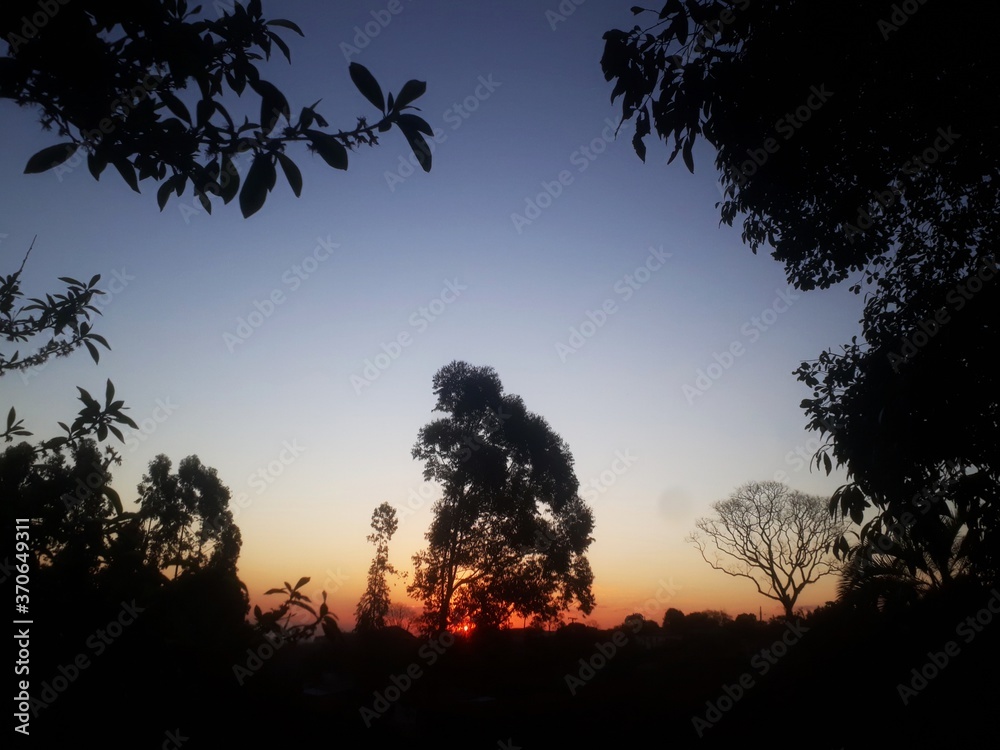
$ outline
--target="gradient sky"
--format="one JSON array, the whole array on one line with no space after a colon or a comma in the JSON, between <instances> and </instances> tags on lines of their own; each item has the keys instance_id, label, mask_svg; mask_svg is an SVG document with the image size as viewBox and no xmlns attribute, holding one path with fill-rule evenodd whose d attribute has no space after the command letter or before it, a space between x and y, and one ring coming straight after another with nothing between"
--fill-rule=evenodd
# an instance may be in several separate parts
<instances>
[{"instance_id":1,"label":"gradient sky","mask_svg":"<svg viewBox=\"0 0 1000 750\"><path fill-rule=\"evenodd\" d=\"M433 418L432 375L453 359L495 367L507 391L519 395L567 441L597 522L589 557L595 574L596 623L611 627L635 610L660 619L666 607L778 613L750 584L711 570L685 538L698 518L745 481L777 478L804 492L829 495L844 479L809 471L806 456L819 447L798 404L811 393L791 373L802 362L857 335L862 301L842 286L824 292L794 293L778 263L741 245L739 227L719 226L713 153L695 148L695 176L651 138L645 165L634 155L627 126L615 141L616 112L599 66L605 30L633 25L628 3L603 3L537 2L495 3L399 2L265 2L265 15L299 22L307 38L287 33L293 65L274 57L261 74L285 92L294 111L315 101L334 128L350 129L358 116L375 114L347 77L348 61L366 65L388 92L414 77L428 83L418 104L437 135L431 173L416 169L400 132L384 133L379 147L351 153L348 172L334 171L304 149L289 152L304 173L303 195L297 200L281 177L262 211L245 221L234 203L206 215L189 193L158 210L151 181L135 195L111 169L96 183L85 167L23 176L27 157L59 139L39 129L35 113L2 100L0 247L5 274L13 272L36 234L35 248L22 278L28 297L55 290L57 276L101 277L103 315L96 328L113 346L96 366L85 352L0 380L0 409L12 403L40 440L78 410L76 385L98 393L110 377L142 430L128 435L114 485L128 499L154 455L164 453L176 464L191 453L216 470L243 506L234 511L244 539L239 572L257 601L265 589L307 575L311 594L326 586L342 626L349 628L374 549L365 541L373 508L387 500L401 512L389 559L405 570L422 543L438 488L425 482L410 452L419 429ZM364 388L351 380L404 332L409 341ZM697 397L685 390L735 343L738 352ZM806 590L800 604L819 605L834 595L832 579ZM556 198L525 214L547 183ZM573 328L593 335L570 342Z\"/></svg>"}]
</instances>

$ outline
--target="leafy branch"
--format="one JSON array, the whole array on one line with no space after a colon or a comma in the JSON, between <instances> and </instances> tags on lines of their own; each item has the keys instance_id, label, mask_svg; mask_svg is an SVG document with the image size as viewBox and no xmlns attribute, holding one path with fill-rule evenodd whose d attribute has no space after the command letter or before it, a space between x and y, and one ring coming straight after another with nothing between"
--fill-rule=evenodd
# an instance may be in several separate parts
<instances>
[{"instance_id":1,"label":"leafy branch","mask_svg":"<svg viewBox=\"0 0 1000 750\"><path fill-rule=\"evenodd\" d=\"M313 636L317 626L321 626L328 638L334 638L339 632L335 615L330 612L327 603L327 591L322 591L322 601L317 610L313 607L310 598L301 592L301 588L310 581L310 577L301 577L294 587L286 581L283 588L271 588L264 595L284 594L287 598L282 604L267 612L263 612L258 604L254 608L255 623L253 628L261 634L274 633L283 641L297 642ZM293 623L294 617L298 610L302 610L309 614L312 619L299 623Z\"/></svg>"},{"instance_id":2,"label":"leafy branch","mask_svg":"<svg viewBox=\"0 0 1000 750\"><path fill-rule=\"evenodd\" d=\"M283 28L304 37L299 25L285 19L264 19L260 1L238 2L218 19L194 18L200 6L189 12L185 0L161 3L125 4L93 11L72 4L64 8L31 40L7 34L12 56L0 59L0 97L13 98L19 105L41 105L43 129L55 129L66 141L42 149L28 160L25 173L37 173L61 166L83 148L89 170L96 180L110 164L136 193L141 181L150 178L159 183L157 202L162 211L172 192L181 197L187 186L210 214L213 195L228 204L237 196L245 218L259 211L276 182L278 165L296 196L301 194L302 175L285 150L289 143L302 142L334 169L347 170L349 150L378 143L378 134L398 126L426 172L431 166L430 150L422 134L433 135L429 124L409 111L427 88L424 82L412 80L386 99L371 72L354 62L349 70L352 81L382 116L373 124L360 116L354 129L328 132L329 122L316 110L318 103L302 108L294 123L288 100L274 84L262 78L257 63L269 59L274 46L291 62L290 48L274 29ZM259 97L259 117L238 124L222 102L227 89L241 98L248 89ZM93 58L96 50L107 66L100 76L81 77L68 72L61 60ZM242 180L234 161L245 154L252 160ZM183 98L190 84L198 93Z\"/></svg>"}]
</instances>

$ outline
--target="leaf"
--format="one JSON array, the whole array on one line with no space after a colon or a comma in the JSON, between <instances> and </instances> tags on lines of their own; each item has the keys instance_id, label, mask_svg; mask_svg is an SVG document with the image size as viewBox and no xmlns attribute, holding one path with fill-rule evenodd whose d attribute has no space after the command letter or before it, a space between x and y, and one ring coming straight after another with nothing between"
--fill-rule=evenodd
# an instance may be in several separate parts
<instances>
[{"instance_id":1,"label":"leaf","mask_svg":"<svg viewBox=\"0 0 1000 750\"><path fill-rule=\"evenodd\" d=\"M421 134L414 129L412 125L401 120L398 124L400 129L406 138L413 152L424 171L429 172L431 168L432 155L429 146Z\"/></svg>"},{"instance_id":2,"label":"leaf","mask_svg":"<svg viewBox=\"0 0 1000 750\"><path fill-rule=\"evenodd\" d=\"M314 118L314 113L312 109L308 107L303 107L300 114L299 121L299 127L304 130L309 128L312 126Z\"/></svg>"},{"instance_id":3,"label":"leaf","mask_svg":"<svg viewBox=\"0 0 1000 750\"><path fill-rule=\"evenodd\" d=\"M76 152L79 144L65 143L51 146L43 149L29 158L24 170L25 174L41 173L62 164Z\"/></svg>"},{"instance_id":4,"label":"leaf","mask_svg":"<svg viewBox=\"0 0 1000 750\"><path fill-rule=\"evenodd\" d=\"M311 580L309 577L301 577L294 587L294 590L297 590L307 583Z\"/></svg>"},{"instance_id":5,"label":"leaf","mask_svg":"<svg viewBox=\"0 0 1000 750\"><path fill-rule=\"evenodd\" d=\"M397 120L402 125L404 124L412 130L420 132L432 137L434 134L433 130L429 124L421 118L415 115L405 113L398 116Z\"/></svg>"},{"instance_id":6,"label":"leaf","mask_svg":"<svg viewBox=\"0 0 1000 750\"><path fill-rule=\"evenodd\" d=\"M283 593L285 589L277 588L272 588L265 592L265 595L269 595L279 593Z\"/></svg>"},{"instance_id":7,"label":"leaf","mask_svg":"<svg viewBox=\"0 0 1000 750\"><path fill-rule=\"evenodd\" d=\"M117 413L115 417L115 421L129 426L134 429L138 429L138 425L131 418L126 415L119 413Z\"/></svg>"},{"instance_id":8,"label":"leaf","mask_svg":"<svg viewBox=\"0 0 1000 750\"><path fill-rule=\"evenodd\" d=\"M694 174L694 166L692 152L693 138L688 138L685 142L682 151L682 158L690 173Z\"/></svg>"},{"instance_id":9,"label":"leaf","mask_svg":"<svg viewBox=\"0 0 1000 750\"><path fill-rule=\"evenodd\" d=\"M260 126L265 134L269 134L277 124L282 117L290 123L290 108L285 96L272 84L263 80L259 80L250 83L252 89L261 96L260 117Z\"/></svg>"},{"instance_id":10,"label":"leaf","mask_svg":"<svg viewBox=\"0 0 1000 750\"><path fill-rule=\"evenodd\" d=\"M106 485L102 490L103 494L108 497L115 509L118 515L122 515L124 511L122 502L117 492L112 488ZM121 440L121 433L113 427L109 426L109 429L113 430Z\"/></svg>"},{"instance_id":11,"label":"leaf","mask_svg":"<svg viewBox=\"0 0 1000 750\"><path fill-rule=\"evenodd\" d=\"M108 378L106 385L106 405L109 405L113 402L115 390L112 381Z\"/></svg>"},{"instance_id":12,"label":"leaf","mask_svg":"<svg viewBox=\"0 0 1000 750\"><path fill-rule=\"evenodd\" d=\"M190 124L192 122L190 114L186 106L171 92L165 90L157 92L163 102L174 115Z\"/></svg>"},{"instance_id":13,"label":"leaf","mask_svg":"<svg viewBox=\"0 0 1000 750\"><path fill-rule=\"evenodd\" d=\"M289 157L282 153L277 153L277 159L296 197L300 197L302 186L302 179L301 172L295 164Z\"/></svg>"},{"instance_id":14,"label":"leaf","mask_svg":"<svg viewBox=\"0 0 1000 750\"><path fill-rule=\"evenodd\" d=\"M316 616L316 613L311 606L302 602L298 601L292 601L291 604L298 607L304 609L314 616Z\"/></svg>"},{"instance_id":15,"label":"leaf","mask_svg":"<svg viewBox=\"0 0 1000 750\"><path fill-rule=\"evenodd\" d=\"M97 348L89 341L85 340L83 343L87 348L91 355L95 363L99 363L99 352Z\"/></svg>"},{"instance_id":16,"label":"leaf","mask_svg":"<svg viewBox=\"0 0 1000 750\"><path fill-rule=\"evenodd\" d=\"M129 186L137 193L141 192L139 188L134 168L132 164L125 158L118 158L111 162L115 167Z\"/></svg>"},{"instance_id":17,"label":"leaf","mask_svg":"<svg viewBox=\"0 0 1000 750\"><path fill-rule=\"evenodd\" d=\"M672 23L670 28L670 32L676 35L679 42L682 46L687 43L688 33L688 19L686 15L681 14L676 17Z\"/></svg>"},{"instance_id":18,"label":"leaf","mask_svg":"<svg viewBox=\"0 0 1000 750\"><path fill-rule=\"evenodd\" d=\"M404 85L395 99L393 106L395 111L399 111L424 94L427 86L426 82L415 80L409 80Z\"/></svg>"},{"instance_id":19,"label":"leaf","mask_svg":"<svg viewBox=\"0 0 1000 750\"><path fill-rule=\"evenodd\" d=\"M237 195L240 184L240 177L239 173L228 154L222 156L220 176L219 174L220 194L225 204L228 204Z\"/></svg>"},{"instance_id":20,"label":"leaf","mask_svg":"<svg viewBox=\"0 0 1000 750\"><path fill-rule=\"evenodd\" d=\"M304 34L298 25L291 21L284 19L273 19L266 22L266 25L286 28L295 32L300 36L304 37Z\"/></svg>"},{"instance_id":21,"label":"leaf","mask_svg":"<svg viewBox=\"0 0 1000 750\"><path fill-rule=\"evenodd\" d=\"M272 32L268 32L268 37L279 47L289 63L291 63L290 50L286 43L276 34Z\"/></svg>"},{"instance_id":22,"label":"leaf","mask_svg":"<svg viewBox=\"0 0 1000 750\"><path fill-rule=\"evenodd\" d=\"M157 195L157 201L161 211L162 211L167 201L170 192L174 191L179 198L186 181L186 177L181 174L175 174L165 180L162 185L158 188Z\"/></svg>"},{"instance_id":23,"label":"leaf","mask_svg":"<svg viewBox=\"0 0 1000 750\"><path fill-rule=\"evenodd\" d=\"M346 149L335 136L317 131L309 130L307 134L314 149L330 166L337 169L346 170L348 165L348 157Z\"/></svg>"},{"instance_id":24,"label":"leaf","mask_svg":"<svg viewBox=\"0 0 1000 750\"><path fill-rule=\"evenodd\" d=\"M101 174L102 174L108 163L106 159L95 152L90 152L87 157L88 168L95 180L99 180Z\"/></svg>"},{"instance_id":25,"label":"leaf","mask_svg":"<svg viewBox=\"0 0 1000 750\"><path fill-rule=\"evenodd\" d=\"M382 91L378 83L368 69L356 62L352 62L349 66L349 73L352 80L360 92L381 112L385 112L385 103ZM399 106L397 97L397 108Z\"/></svg>"},{"instance_id":26,"label":"leaf","mask_svg":"<svg viewBox=\"0 0 1000 750\"><path fill-rule=\"evenodd\" d=\"M248 173L239 197L240 207L245 219L260 210L266 199L269 184L273 182L272 178L275 171L274 165L269 155L260 152L255 157Z\"/></svg>"}]
</instances>

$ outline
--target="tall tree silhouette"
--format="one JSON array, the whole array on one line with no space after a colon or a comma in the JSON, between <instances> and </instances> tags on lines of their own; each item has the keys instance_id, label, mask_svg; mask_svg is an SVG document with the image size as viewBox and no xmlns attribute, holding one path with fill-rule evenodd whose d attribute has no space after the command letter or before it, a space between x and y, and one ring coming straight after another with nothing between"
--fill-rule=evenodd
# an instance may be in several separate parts
<instances>
[{"instance_id":1,"label":"tall tree silhouette","mask_svg":"<svg viewBox=\"0 0 1000 750\"><path fill-rule=\"evenodd\" d=\"M828 512L824 498L805 495L777 482L751 482L740 487L726 499L713 504L714 516L698 519L695 531L688 537L711 567L732 576L750 579L762 595L781 604L787 617L792 618L795 604L806 586L837 571L837 566L833 554L833 545L843 532L843 524L833 519Z\"/></svg>"},{"instance_id":2,"label":"tall tree silhouette","mask_svg":"<svg viewBox=\"0 0 1000 750\"><path fill-rule=\"evenodd\" d=\"M366 539L376 547L375 556L369 569L367 587L356 608L356 630L363 631L386 628L386 619L390 605L390 588L387 575L396 575L396 570L388 561L388 544L398 527L395 510L388 502L383 502L373 512L371 524L373 531Z\"/></svg>"},{"instance_id":3,"label":"tall tree silhouette","mask_svg":"<svg viewBox=\"0 0 1000 750\"><path fill-rule=\"evenodd\" d=\"M204 466L195 455L181 460L176 474L171 473L171 461L162 453L150 462L149 469L139 486L139 509L136 520L141 531L147 564L153 568L176 578L179 574L214 567L235 571L241 544L241 537L228 506L231 493L219 478L215 469Z\"/></svg>"},{"instance_id":4,"label":"tall tree silhouette","mask_svg":"<svg viewBox=\"0 0 1000 750\"><path fill-rule=\"evenodd\" d=\"M645 138L654 131L693 172L696 143L702 138L713 150L720 179L722 221L730 225L741 215L743 240L755 251L767 245L798 289L827 288L849 279L856 295L864 290L863 337L802 364L796 374L814 393L802 403L812 428L828 439L815 458L829 472L834 462L847 468L849 482L833 497L833 507L860 524L866 509L875 506L858 543L895 525L914 510L913 497L954 477L951 498L968 523L974 568L986 576L997 568L989 536L1000 530L1000 401L1000 381L991 350L1000 325L996 237L1000 236L1000 150L1000 126L988 102L1000 88L1000 68L981 59L1000 20L1000 8L967 2L902 4L887 0L851 0L842 3L669 0L658 13L632 9L650 22L641 28L608 31L601 66L626 119L636 117L635 151L645 159ZM941 519L916 518L910 535L934 534ZM948 505L939 502L928 515L946 514Z\"/></svg>"},{"instance_id":5,"label":"tall tree silhouette","mask_svg":"<svg viewBox=\"0 0 1000 750\"><path fill-rule=\"evenodd\" d=\"M415 572L409 591L424 600L423 628L440 631L466 618L479 626L502 626L513 613L548 621L575 604L588 615L594 606L591 570L585 554L592 540L593 514L577 493L578 485L569 448L542 418L528 411L520 397L505 393L495 370L455 361L439 370L432 381L438 410L448 415L421 428L412 456L424 462L424 477L442 483L444 497L435 504L433 521L426 535L428 547L414 556Z\"/></svg>"}]
</instances>

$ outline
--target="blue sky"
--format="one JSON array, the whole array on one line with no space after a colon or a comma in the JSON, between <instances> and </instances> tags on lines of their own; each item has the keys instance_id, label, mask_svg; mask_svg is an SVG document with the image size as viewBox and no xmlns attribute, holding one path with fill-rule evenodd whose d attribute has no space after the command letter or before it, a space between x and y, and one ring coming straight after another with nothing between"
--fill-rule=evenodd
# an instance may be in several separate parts
<instances>
[{"instance_id":1,"label":"blue sky","mask_svg":"<svg viewBox=\"0 0 1000 750\"><path fill-rule=\"evenodd\" d=\"M240 571L254 594L304 574L333 591L333 609L348 626L373 552L365 541L373 508L388 500L403 516L389 555L403 569L422 544L436 493L409 454L419 429L433 418L432 376L453 359L495 367L503 383L567 441L597 521L591 555L600 624L615 625L673 581L664 608L776 611L751 586L710 570L684 538L711 505L748 480L780 478L801 491L828 495L843 479L809 472L802 457L818 447L798 403L810 394L791 374L798 364L857 335L862 302L843 286L809 294L790 291L780 264L741 245L738 227L718 226L718 189L710 151L696 149L694 176L651 138L645 165L633 152L628 131L613 138L617 110L599 66L605 30L632 25L628 4L604 3L546 3L466 4L401 0L397 3L265 2L265 14L299 22L307 38L287 34L293 64L275 57L264 72L297 108L315 102L334 128L349 129L357 116L375 114L347 77L348 61L366 65L388 92L414 77L428 83L417 105L436 132L432 172L414 169L406 142L396 130L382 135L379 147L352 152L348 172L334 171L308 152L291 150L306 183L298 200L281 179L260 213L243 220L235 203L205 215L189 193L158 210L150 181L137 196L111 171L96 183L84 166L23 176L28 156L56 141L31 112L0 101L6 137L0 145L2 273L12 273L37 234L23 280L29 297L53 290L58 276L101 276L106 295L97 328L113 346L95 366L85 352L0 380L0 408L12 403L40 439L77 410L76 385L99 392L110 377L142 429L128 437L115 485L129 498L150 460L162 452L176 463L192 453L216 469L233 493L244 541ZM807 605L830 599L830 585L802 598Z\"/></svg>"}]
</instances>

